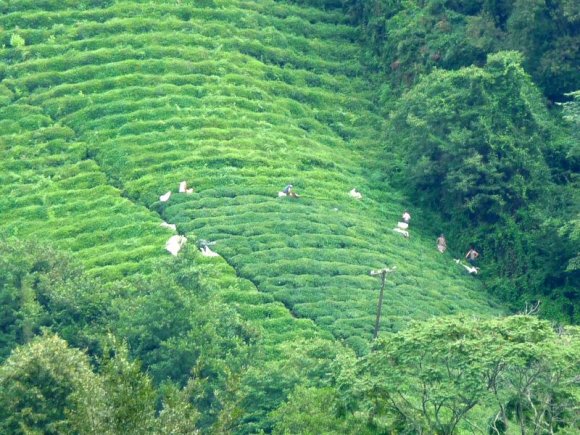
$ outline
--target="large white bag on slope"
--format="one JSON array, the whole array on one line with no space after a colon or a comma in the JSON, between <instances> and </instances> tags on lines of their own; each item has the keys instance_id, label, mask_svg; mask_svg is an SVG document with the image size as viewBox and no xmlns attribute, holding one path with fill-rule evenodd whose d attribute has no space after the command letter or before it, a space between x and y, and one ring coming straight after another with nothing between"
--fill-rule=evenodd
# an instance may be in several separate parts
<instances>
[{"instance_id":1,"label":"large white bag on slope","mask_svg":"<svg viewBox=\"0 0 580 435\"><path fill-rule=\"evenodd\" d=\"M166 244L166 250L169 251L172 255L176 256L186 242L187 240L188 239L184 236L179 235L175 235L171 237L170 237Z\"/></svg>"},{"instance_id":2,"label":"large white bag on slope","mask_svg":"<svg viewBox=\"0 0 580 435\"><path fill-rule=\"evenodd\" d=\"M219 257L219 254L213 251L206 245L207 246L202 247L201 250L202 255L208 257Z\"/></svg>"}]
</instances>

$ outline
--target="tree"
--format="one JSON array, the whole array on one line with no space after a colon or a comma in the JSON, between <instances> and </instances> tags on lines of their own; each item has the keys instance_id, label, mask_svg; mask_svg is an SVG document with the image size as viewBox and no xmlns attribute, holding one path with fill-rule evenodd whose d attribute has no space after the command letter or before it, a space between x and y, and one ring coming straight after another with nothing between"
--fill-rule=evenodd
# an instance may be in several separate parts
<instances>
[{"instance_id":1,"label":"tree","mask_svg":"<svg viewBox=\"0 0 580 435\"><path fill-rule=\"evenodd\" d=\"M528 201L537 198L541 194L548 179L548 171L542 155L542 145L547 140L546 115L538 93L520 65L521 57L515 52L491 55L485 68L470 67L451 72L439 70L426 77L403 97L393 115L393 125L409 168L406 179L423 200L432 205L445 205L444 214L463 213L475 223L494 223L504 214L511 215Z\"/></svg>"},{"instance_id":2,"label":"tree","mask_svg":"<svg viewBox=\"0 0 580 435\"><path fill-rule=\"evenodd\" d=\"M0 306L0 362L4 359L16 345L25 344L40 332L41 327L49 328L74 346L85 347L92 351L96 351L100 328L109 320L108 316L111 292L104 289L102 283L86 277L83 270L72 258L70 254L61 252L47 245L29 241L23 241L12 238L0 239Z\"/></svg>"},{"instance_id":3,"label":"tree","mask_svg":"<svg viewBox=\"0 0 580 435\"><path fill-rule=\"evenodd\" d=\"M273 434L314 434L318 433L331 434L365 434L364 427L357 425L338 415L336 390L328 387L320 388L298 386L290 395L287 401L271 413L274 424Z\"/></svg>"},{"instance_id":4,"label":"tree","mask_svg":"<svg viewBox=\"0 0 580 435\"><path fill-rule=\"evenodd\" d=\"M83 352L69 347L65 341L54 335L47 334L36 338L26 345L16 349L0 368L0 433L43 433L47 434L68 433L106 434L111 433L106 422L107 408L107 400L102 381L91 370L87 357Z\"/></svg>"},{"instance_id":5,"label":"tree","mask_svg":"<svg viewBox=\"0 0 580 435\"><path fill-rule=\"evenodd\" d=\"M141 372L139 362L129 360L126 347L110 335L103 359L100 362L101 374L96 374L92 371L86 354L79 350L69 347L67 343L56 335L45 334L16 349L0 368L0 432L15 434L41 433L46 434L78 433L85 434L134 434L153 433L192 434L197 432L198 412L190 402L194 394L191 383L181 390L171 383L165 383L158 396L149 377ZM155 412L158 398L161 404L160 413Z\"/></svg>"},{"instance_id":6,"label":"tree","mask_svg":"<svg viewBox=\"0 0 580 435\"><path fill-rule=\"evenodd\" d=\"M398 144L399 158L406 162L400 180L414 198L441 213L450 224L446 231L459 244L467 245L476 242L485 261L489 290L516 305L534 299L544 299L544 311L556 318L573 320L578 309L573 289L578 277L564 269L576 255L574 245L566 240L566 234L574 234L569 218L576 213L573 206L575 165L570 140L562 137L566 132L557 134L553 120L545 108L537 90L521 66L521 56L514 52L501 52L490 56L484 68L471 67L453 71L438 70L427 76L401 98L392 114L390 142ZM548 166L547 159L559 168ZM557 141L561 150L554 146Z\"/></svg>"},{"instance_id":7,"label":"tree","mask_svg":"<svg viewBox=\"0 0 580 435\"><path fill-rule=\"evenodd\" d=\"M196 435L199 431L196 426L199 419L199 413L191 403L191 399L194 394L195 390L191 381L184 388L180 389L175 385L171 383L164 384L161 389L162 397L162 406L157 419L156 429L158 434L187 435Z\"/></svg>"},{"instance_id":8,"label":"tree","mask_svg":"<svg viewBox=\"0 0 580 435\"><path fill-rule=\"evenodd\" d=\"M363 398L371 402L371 420L373 424L380 425L378 418L386 413L390 416L390 424L399 430L419 433L434 429L437 433L449 434L454 433L459 423L465 419L470 411L485 398L486 386L483 375L477 363L472 364L473 350L465 335L471 336L471 332L467 326L461 326L454 322L432 322L429 328L415 328L400 334L389 337L380 343L361 368L369 385L363 392Z\"/></svg>"},{"instance_id":9,"label":"tree","mask_svg":"<svg viewBox=\"0 0 580 435\"><path fill-rule=\"evenodd\" d=\"M249 363L255 351L255 343L259 337L258 333L246 323L234 309L223 304L213 294L206 294L195 267L185 260L181 264L179 259L171 264L162 265L147 277L139 276L128 286L136 291L115 302L116 319L112 326L116 335L126 338L131 357L140 360L157 385L170 381L182 387L193 382L195 392L191 401L200 412L199 427L208 428L215 423L224 407L228 406L226 392Z\"/></svg>"},{"instance_id":10,"label":"tree","mask_svg":"<svg viewBox=\"0 0 580 435\"><path fill-rule=\"evenodd\" d=\"M524 53L524 65L533 77L536 83L543 89L546 96L551 99L561 100L564 94L580 88L580 80L577 69L580 56L578 48L580 44L580 34L579 30L580 18L580 8L577 2L566 0L512 0L509 16L506 22L507 26L507 33L504 48L518 50Z\"/></svg>"},{"instance_id":11,"label":"tree","mask_svg":"<svg viewBox=\"0 0 580 435\"><path fill-rule=\"evenodd\" d=\"M573 411L579 404L579 388L576 371L580 353L579 329L572 327L557 335L548 322L528 316L515 316L504 319L481 320L463 317L441 318L411 326L408 330L386 336L378 341L372 352L357 363L357 372L351 379L350 391L359 399L359 411L367 412L369 424L378 431L449 434L475 427L484 432L481 416L488 416L487 426L491 432L502 433L512 426L520 427L521 433L552 433L558 429L575 429L578 424Z\"/></svg>"},{"instance_id":12,"label":"tree","mask_svg":"<svg viewBox=\"0 0 580 435\"><path fill-rule=\"evenodd\" d=\"M523 65L547 98L560 102L565 94L580 88L580 77L577 73L578 60L580 9L575 0L407 0L346 0L343 5L354 21L361 24L363 35L376 64L387 73L391 84L402 90L409 89L423 76L429 74L436 68L455 70L463 67L483 65L487 55L503 50L516 50L524 54Z\"/></svg>"},{"instance_id":13,"label":"tree","mask_svg":"<svg viewBox=\"0 0 580 435\"><path fill-rule=\"evenodd\" d=\"M248 370L241 381L240 395L242 408L247 411L238 424L246 430L253 433L261 431L269 432L273 430L275 422L280 420L281 414L269 414L283 403L296 388L303 387L323 388L331 385L333 376L331 367L334 360L348 350L330 340L319 338L315 338L308 340L302 339L283 343L277 346L275 350L276 357L263 357L256 361ZM311 397L316 397L320 394L327 394L316 390ZM303 406L316 408L318 404L310 403ZM290 404L288 406L302 406L302 401L300 405ZM290 422L283 420L287 423L279 423L283 425Z\"/></svg>"},{"instance_id":14,"label":"tree","mask_svg":"<svg viewBox=\"0 0 580 435\"><path fill-rule=\"evenodd\" d=\"M109 407L109 425L113 433L138 434L151 433L154 427L155 411L155 392L150 378L141 372L140 364L136 361L129 361L127 346L118 342L111 334L109 340L109 348L105 347L103 359L101 361L101 376L107 395Z\"/></svg>"},{"instance_id":15,"label":"tree","mask_svg":"<svg viewBox=\"0 0 580 435\"><path fill-rule=\"evenodd\" d=\"M570 165L577 173L580 166L580 89L567 95L574 100L562 104L563 108L563 118L570 124L572 131L572 138L575 142L574 146L570 147L567 157L571 163ZM578 180L574 178L574 183L570 191L570 196L572 199L572 219L568 219L561 228L560 235L570 242L569 245L577 247L580 240L580 213L578 207ZM566 269L567 272L578 273L580 270L580 254L577 249L571 258L569 257ZM580 10L578 13L580 18Z\"/></svg>"},{"instance_id":16,"label":"tree","mask_svg":"<svg viewBox=\"0 0 580 435\"><path fill-rule=\"evenodd\" d=\"M363 1L351 0L346 2L345 6L351 17L361 24L363 34L367 43L368 50L375 55L380 68L388 73L388 79L395 88L404 91L418 82L422 76L430 73L437 68L452 70L472 65L480 65L485 62L486 54L494 49L501 34L495 27L489 16L481 14L482 2L478 0L469 1L413 0L406 1L394 0L379 0Z\"/></svg>"}]
</instances>

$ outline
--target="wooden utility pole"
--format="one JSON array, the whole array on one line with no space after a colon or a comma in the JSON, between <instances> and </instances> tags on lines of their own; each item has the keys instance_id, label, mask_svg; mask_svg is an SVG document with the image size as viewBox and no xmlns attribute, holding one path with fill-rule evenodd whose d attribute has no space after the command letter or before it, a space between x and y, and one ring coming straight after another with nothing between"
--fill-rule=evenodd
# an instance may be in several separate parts
<instances>
[{"instance_id":1,"label":"wooden utility pole","mask_svg":"<svg viewBox=\"0 0 580 435\"><path fill-rule=\"evenodd\" d=\"M379 297L375 326L373 335L373 339L376 339L378 335L382 308L383 302L384 290L386 278L387 273L392 273L397 268L394 267L390 269L389 268L385 268L377 270L371 270L369 275L373 276L380 275L381 277L381 287Z\"/></svg>"}]
</instances>

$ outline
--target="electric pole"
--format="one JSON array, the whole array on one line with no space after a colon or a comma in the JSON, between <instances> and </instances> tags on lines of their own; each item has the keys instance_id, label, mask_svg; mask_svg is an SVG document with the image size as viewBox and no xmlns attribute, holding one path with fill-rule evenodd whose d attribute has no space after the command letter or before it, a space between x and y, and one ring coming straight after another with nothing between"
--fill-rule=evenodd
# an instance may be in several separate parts
<instances>
[{"instance_id":1,"label":"electric pole","mask_svg":"<svg viewBox=\"0 0 580 435\"><path fill-rule=\"evenodd\" d=\"M386 278L387 273L392 273L397 268L395 267L391 268L385 268L377 270L371 270L369 275L373 276L380 275L381 277L381 287L379 297L375 326L373 335L373 339L376 339L378 335L382 308L383 302L384 290Z\"/></svg>"}]
</instances>

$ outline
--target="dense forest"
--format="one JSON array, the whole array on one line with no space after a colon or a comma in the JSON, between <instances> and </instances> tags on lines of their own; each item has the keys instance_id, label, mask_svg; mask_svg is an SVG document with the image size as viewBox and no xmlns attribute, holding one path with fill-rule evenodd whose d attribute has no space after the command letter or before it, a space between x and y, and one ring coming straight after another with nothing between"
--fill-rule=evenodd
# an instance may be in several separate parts
<instances>
[{"instance_id":1,"label":"dense forest","mask_svg":"<svg viewBox=\"0 0 580 435\"><path fill-rule=\"evenodd\" d=\"M491 291L509 301L520 301L522 297L543 300L550 317L576 322L580 287L578 267L578 179L579 159L577 91L580 87L580 6L574 1L483 1L389 1L346 1L352 19L360 23L371 66L386 73L382 91L388 123L385 139L400 148L393 153L397 162L389 168L413 197L442 215L450 223L447 233L479 246L489 262L488 284Z\"/></svg>"},{"instance_id":2,"label":"dense forest","mask_svg":"<svg viewBox=\"0 0 580 435\"><path fill-rule=\"evenodd\" d=\"M511 434L578 433L580 397L580 205L578 183L580 159L580 3L570 0L185 0L165 3L143 0L9 0L0 6L0 434L190 434L194 433L359 434ZM387 277L378 338L373 339L380 281L368 271L394 265ZM466 274L463 257L470 244L480 252L477 275ZM404 210L412 212L406 236L391 230ZM173 256L165 248L168 237L188 240ZM290 182L299 195L296 199L276 193ZM444 232L449 250L437 252L434 239ZM177 185L184 178L193 188L188 192ZM363 193L357 199L347 193L354 187Z\"/></svg>"}]
</instances>

